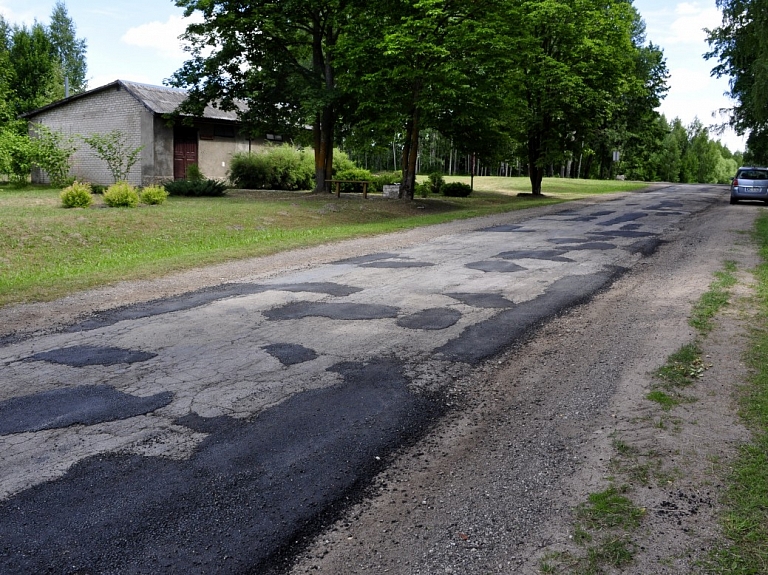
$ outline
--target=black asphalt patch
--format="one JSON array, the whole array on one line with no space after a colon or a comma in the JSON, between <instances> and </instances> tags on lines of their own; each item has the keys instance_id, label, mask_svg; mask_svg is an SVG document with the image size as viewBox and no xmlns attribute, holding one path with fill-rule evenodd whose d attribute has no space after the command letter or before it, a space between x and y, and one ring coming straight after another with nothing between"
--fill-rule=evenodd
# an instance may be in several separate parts
<instances>
[{"instance_id":1,"label":"black asphalt patch","mask_svg":"<svg viewBox=\"0 0 768 575\"><path fill-rule=\"evenodd\" d=\"M656 251L663 242L659 237L652 237L645 239L639 240L624 249L630 253L636 254L640 254L645 257L649 256L656 252Z\"/></svg>"},{"instance_id":2,"label":"black asphalt patch","mask_svg":"<svg viewBox=\"0 0 768 575\"><path fill-rule=\"evenodd\" d=\"M462 314L456 310L449 308L430 308L398 319L397 325L408 329L435 330L440 330L445 329L454 325L461 319Z\"/></svg>"},{"instance_id":3,"label":"black asphalt patch","mask_svg":"<svg viewBox=\"0 0 768 575\"><path fill-rule=\"evenodd\" d=\"M545 320L571 307L587 301L599 290L609 285L617 277L626 271L624 268L614 267L591 275L570 276L559 279L549 286L544 294L530 301L520 303L514 308L499 312L496 316L468 327L457 337L434 351L449 360L475 364L504 350L521 338L531 329Z\"/></svg>"},{"instance_id":4,"label":"black asphalt patch","mask_svg":"<svg viewBox=\"0 0 768 575\"><path fill-rule=\"evenodd\" d=\"M186 461L134 455L101 455L78 462L61 478L28 489L0 504L0 573L161 573L165 574L262 573L279 563L279 553L303 535L314 533L362 496L361 489L383 468L386 457L394 449L420 435L441 412L436 402L410 394L401 366L393 361L368 364L344 363L333 368L345 379L340 386L301 393L249 420L189 418L189 425L206 428L209 435Z\"/></svg>"},{"instance_id":5,"label":"black asphalt patch","mask_svg":"<svg viewBox=\"0 0 768 575\"><path fill-rule=\"evenodd\" d=\"M595 225L605 226L609 226L632 221L646 217L649 215L645 212L628 212L610 220L604 222L600 222Z\"/></svg>"},{"instance_id":6,"label":"black asphalt patch","mask_svg":"<svg viewBox=\"0 0 768 575\"><path fill-rule=\"evenodd\" d=\"M655 235L654 233L626 229L622 228L622 229L614 231L598 232L590 232L590 235L594 235L599 236L606 238L615 238L619 237L624 238L638 238L649 237Z\"/></svg>"},{"instance_id":7,"label":"black asphalt patch","mask_svg":"<svg viewBox=\"0 0 768 575\"><path fill-rule=\"evenodd\" d=\"M398 257L398 254L392 253L377 253L362 256L343 259L332 262L332 264L350 264L357 265L385 259L389 259Z\"/></svg>"},{"instance_id":8,"label":"black asphalt patch","mask_svg":"<svg viewBox=\"0 0 768 575\"><path fill-rule=\"evenodd\" d=\"M527 233L531 233L537 231L532 229L527 229L520 225L509 224L505 225L501 225L483 228L476 231L483 232L497 232L501 233L514 232L521 233L519 232Z\"/></svg>"},{"instance_id":9,"label":"black asphalt patch","mask_svg":"<svg viewBox=\"0 0 768 575\"><path fill-rule=\"evenodd\" d=\"M0 435L6 435L44 430L65 428L74 425L92 425L109 421L122 420L149 413L166 406L171 403L174 395L170 392L164 392L148 397L138 397L126 394L106 385L97 385L53 390L0 402Z\"/></svg>"},{"instance_id":10,"label":"black asphalt patch","mask_svg":"<svg viewBox=\"0 0 768 575\"><path fill-rule=\"evenodd\" d=\"M75 367L81 367L97 365L106 366L121 364L129 364L147 361L157 356L157 354L146 352L113 347L107 347L83 345L62 348L36 354L25 359L25 361L43 361Z\"/></svg>"},{"instance_id":11,"label":"black asphalt patch","mask_svg":"<svg viewBox=\"0 0 768 575\"><path fill-rule=\"evenodd\" d=\"M427 262L410 261L402 260L397 260L391 261L379 261L363 264L359 267L371 268L394 269L421 268L434 266L435 264Z\"/></svg>"},{"instance_id":12,"label":"black asphalt patch","mask_svg":"<svg viewBox=\"0 0 768 575\"><path fill-rule=\"evenodd\" d=\"M557 245L564 244L572 244L585 243L595 241L590 238L553 238L546 241Z\"/></svg>"},{"instance_id":13,"label":"black asphalt patch","mask_svg":"<svg viewBox=\"0 0 768 575\"><path fill-rule=\"evenodd\" d=\"M512 273L528 269L511 262L494 260L495 261L484 261L469 263L464 266L470 269L474 269L489 273L493 272L504 273Z\"/></svg>"},{"instance_id":14,"label":"black asphalt patch","mask_svg":"<svg viewBox=\"0 0 768 575\"><path fill-rule=\"evenodd\" d=\"M280 361L283 365L287 366L294 365L314 360L318 357L316 351L297 344L283 343L277 343L264 346L262 349Z\"/></svg>"},{"instance_id":15,"label":"black asphalt patch","mask_svg":"<svg viewBox=\"0 0 768 575\"><path fill-rule=\"evenodd\" d=\"M603 251L615 249L618 247L614 244L606 242L591 242L578 245L570 246L566 249L569 251L590 250L599 251Z\"/></svg>"},{"instance_id":16,"label":"black asphalt patch","mask_svg":"<svg viewBox=\"0 0 768 575\"><path fill-rule=\"evenodd\" d=\"M678 201L670 200L666 200L656 204L648 207L645 209L652 210L659 210L676 209L684 207L684 204Z\"/></svg>"},{"instance_id":17,"label":"black asphalt patch","mask_svg":"<svg viewBox=\"0 0 768 575\"><path fill-rule=\"evenodd\" d=\"M361 288L328 282L309 282L294 284L276 284L270 285L245 283L241 284L226 284L212 288L208 288L146 303L132 305L96 313L88 319L66 328L64 333L71 333L92 330L110 326L122 321L140 319L175 312L193 309L224 299L258 294L270 291L279 291L319 293L340 297L345 296L361 291Z\"/></svg>"},{"instance_id":18,"label":"black asphalt patch","mask_svg":"<svg viewBox=\"0 0 768 575\"><path fill-rule=\"evenodd\" d=\"M291 303L265 311L264 315L267 319L278 321L301 319L308 317L324 317L336 320L366 320L392 318L398 317L399 308L391 306L375 304L344 303L308 302L291 302Z\"/></svg>"},{"instance_id":19,"label":"black asphalt patch","mask_svg":"<svg viewBox=\"0 0 768 575\"><path fill-rule=\"evenodd\" d=\"M515 303L499 294L491 293L446 293L445 295L463 303L469 306L481 308L497 308L501 309L515 307Z\"/></svg>"},{"instance_id":20,"label":"black asphalt patch","mask_svg":"<svg viewBox=\"0 0 768 575\"><path fill-rule=\"evenodd\" d=\"M547 250L518 250L503 252L493 257L508 260L531 259L561 262L573 262L574 260L562 256L570 250L576 248L567 248L569 249Z\"/></svg>"}]
</instances>

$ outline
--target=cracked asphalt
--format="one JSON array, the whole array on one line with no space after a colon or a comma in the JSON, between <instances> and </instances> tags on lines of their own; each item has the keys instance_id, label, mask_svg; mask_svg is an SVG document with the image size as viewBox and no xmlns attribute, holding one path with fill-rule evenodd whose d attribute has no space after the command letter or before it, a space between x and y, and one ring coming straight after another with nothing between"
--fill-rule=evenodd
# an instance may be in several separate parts
<instances>
[{"instance_id":1,"label":"cracked asphalt","mask_svg":"<svg viewBox=\"0 0 768 575\"><path fill-rule=\"evenodd\" d=\"M316 530L358 498L392 452L416 441L451 405L451 383L521 340L544 321L591 298L657 248L666 232L723 198L721 188L673 186L596 203L572 204L530 219L486 226L483 220L459 234L442 234L416 246L367 254L279 274L267 280L229 283L161 300L96 313L53 333L4 340L0 359L0 573L256 573L288 555L298 535Z\"/></svg>"}]
</instances>

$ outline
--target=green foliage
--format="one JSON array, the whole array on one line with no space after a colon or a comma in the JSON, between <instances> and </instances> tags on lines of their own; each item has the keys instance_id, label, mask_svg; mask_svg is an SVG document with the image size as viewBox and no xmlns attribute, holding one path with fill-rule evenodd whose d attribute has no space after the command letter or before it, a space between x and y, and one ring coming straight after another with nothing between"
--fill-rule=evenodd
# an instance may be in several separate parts
<instances>
[{"instance_id":1,"label":"green foliage","mask_svg":"<svg viewBox=\"0 0 768 575\"><path fill-rule=\"evenodd\" d=\"M471 194L472 190L470 185L464 183L458 182L451 182L443 185L441 189L443 195L449 197L467 197Z\"/></svg>"},{"instance_id":2,"label":"green foliage","mask_svg":"<svg viewBox=\"0 0 768 575\"><path fill-rule=\"evenodd\" d=\"M200 181L179 180L175 180L164 183L164 188L170 195L175 196L212 197L224 195L227 189L226 183L218 180L210 179L198 180Z\"/></svg>"},{"instance_id":3,"label":"green foliage","mask_svg":"<svg viewBox=\"0 0 768 575\"><path fill-rule=\"evenodd\" d=\"M340 180L366 181L369 182L372 180L372 175L370 171L360 168L353 167L341 170L335 173L334 178ZM340 186L340 190L345 193L362 192L363 188L362 184L346 183L342 183Z\"/></svg>"},{"instance_id":4,"label":"green foliage","mask_svg":"<svg viewBox=\"0 0 768 575\"><path fill-rule=\"evenodd\" d=\"M70 158L75 152L77 148L72 137L68 137L58 131L53 131L40 123L33 126L33 137L32 142L34 157L33 162L41 169L46 172L52 185L61 186L68 184L70 167Z\"/></svg>"},{"instance_id":5,"label":"green foliage","mask_svg":"<svg viewBox=\"0 0 768 575\"><path fill-rule=\"evenodd\" d=\"M111 185L103 195L104 200L107 205L111 207L127 207L134 208L138 206L139 202L139 196L135 188L124 180Z\"/></svg>"},{"instance_id":6,"label":"green foliage","mask_svg":"<svg viewBox=\"0 0 768 575\"><path fill-rule=\"evenodd\" d=\"M56 58L61 69L62 76L68 78L71 94L81 93L86 89L87 79L87 67L85 55L87 49L86 40L76 38L76 26L68 14L65 4L59 0L54 6L51 16L48 32Z\"/></svg>"},{"instance_id":7,"label":"green foliage","mask_svg":"<svg viewBox=\"0 0 768 575\"><path fill-rule=\"evenodd\" d=\"M200 169L198 164L193 163L187 166L186 171L186 177L185 179L191 182L197 182L204 181L205 177Z\"/></svg>"},{"instance_id":8,"label":"green foliage","mask_svg":"<svg viewBox=\"0 0 768 575\"><path fill-rule=\"evenodd\" d=\"M236 187L246 189L303 190L312 189L314 174L314 165L311 156L302 150L297 150L288 145L276 147L270 147L265 152L256 154L250 153L240 153L233 156L230 166L229 178Z\"/></svg>"},{"instance_id":9,"label":"green foliage","mask_svg":"<svg viewBox=\"0 0 768 575\"><path fill-rule=\"evenodd\" d=\"M149 205L159 205L165 202L169 194L164 187L158 186L149 186L143 188L140 193L139 196L141 203Z\"/></svg>"},{"instance_id":10,"label":"green foliage","mask_svg":"<svg viewBox=\"0 0 768 575\"><path fill-rule=\"evenodd\" d=\"M384 172L386 173L372 174L370 187L369 188L370 191L381 192L384 185L390 185L399 184L402 178L402 172Z\"/></svg>"},{"instance_id":11,"label":"green foliage","mask_svg":"<svg viewBox=\"0 0 768 575\"><path fill-rule=\"evenodd\" d=\"M143 146L133 147L128 140L126 134L119 130L115 130L105 133L96 133L83 137L84 141L91 147L97 156L106 163L115 183L126 180L131 169L140 159Z\"/></svg>"},{"instance_id":12,"label":"green foliage","mask_svg":"<svg viewBox=\"0 0 768 575\"><path fill-rule=\"evenodd\" d=\"M446 184L442 173L436 172L429 174L429 180L430 192L437 194L441 193L442 187Z\"/></svg>"},{"instance_id":13,"label":"green foliage","mask_svg":"<svg viewBox=\"0 0 768 575\"><path fill-rule=\"evenodd\" d=\"M4 174L8 176L11 182L17 185L27 184L34 163L36 154L32 143L27 135L20 134L13 130L7 129L0 129L0 174Z\"/></svg>"},{"instance_id":14,"label":"green foliage","mask_svg":"<svg viewBox=\"0 0 768 575\"><path fill-rule=\"evenodd\" d=\"M90 185L86 183L74 182L74 183L61 191L60 196L63 207L68 208L87 208L93 203L93 199Z\"/></svg>"}]
</instances>

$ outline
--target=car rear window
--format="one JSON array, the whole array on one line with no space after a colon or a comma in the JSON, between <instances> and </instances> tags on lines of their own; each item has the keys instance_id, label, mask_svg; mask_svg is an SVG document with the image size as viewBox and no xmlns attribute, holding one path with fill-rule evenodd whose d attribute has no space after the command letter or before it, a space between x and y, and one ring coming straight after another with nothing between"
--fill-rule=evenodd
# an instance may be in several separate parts
<instances>
[{"instance_id":1,"label":"car rear window","mask_svg":"<svg viewBox=\"0 0 768 575\"><path fill-rule=\"evenodd\" d=\"M768 180L768 170L744 170L739 172L737 178L751 180Z\"/></svg>"}]
</instances>

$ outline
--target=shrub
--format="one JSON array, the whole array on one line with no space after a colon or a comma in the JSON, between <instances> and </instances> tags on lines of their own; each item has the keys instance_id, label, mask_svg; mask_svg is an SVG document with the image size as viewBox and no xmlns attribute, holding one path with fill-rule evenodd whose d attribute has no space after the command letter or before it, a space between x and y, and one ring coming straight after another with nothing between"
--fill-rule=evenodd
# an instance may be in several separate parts
<instances>
[{"instance_id":1,"label":"shrub","mask_svg":"<svg viewBox=\"0 0 768 575\"><path fill-rule=\"evenodd\" d=\"M372 181L372 175L370 171L360 168L352 167L339 171L334 175L334 179L343 180L366 181ZM340 185L341 191L347 193L358 192L362 192L363 188L362 184L344 183Z\"/></svg>"},{"instance_id":2,"label":"shrub","mask_svg":"<svg viewBox=\"0 0 768 575\"><path fill-rule=\"evenodd\" d=\"M442 174L438 172L434 172L429 175L429 187L431 192L436 194L441 193L442 187L446 184Z\"/></svg>"},{"instance_id":3,"label":"shrub","mask_svg":"<svg viewBox=\"0 0 768 575\"><path fill-rule=\"evenodd\" d=\"M210 197L223 195L226 191L227 187L226 183L218 180L209 179L205 179L200 181L180 180L169 181L163 184L164 189L172 196L193 196L197 197L208 196Z\"/></svg>"},{"instance_id":4,"label":"shrub","mask_svg":"<svg viewBox=\"0 0 768 575\"><path fill-rule=\"evenodd\" d=\"M335 178L340 179L342 178L338 178L338 173L344 171L357 168L356 164L352 161L346 153L335 147L333 158L333 165L332 170Z\"/></svg>"},{"instance_id":5,"label":"shrub","mask_svg":"<svg viewBox=\"0 0 768 575\"><path fill-rule=\"evenodd\" d=\"M230 167L229 178L236 187L247 189L303 190L312 189L314 178L314 160L310 154L302 150L297 150L286 144L282 146L271 147L260 153L240 153L233 156Z\"/></svg>"},{"instance_id":6,"label":"shrub","mask_svg":"<svg viewBox=\"0 0 768 575\"><path fill-rule=\"evenodd\" d=\"M429 194L432 190L431 182L423 182L415 184L414 195L417 195L422 198L427 198Z\"/></svg>"},{"instance_id":7,"label":"shrub","mask_svg":"<svg viewBox=\"0 0 768 575\"><path fill-rule=\"evenodd\" d=\"M470 195L472 191L470 185L459 182L451 182L443 185L441 190L443 195L449 197L466 197Z\"/></svg>"},{"instance_id":8,"label":"shrub","mask_svg":"<svg viewBox=\"0 0 768 575\"><path fill-rule=\"evenodd\" d=\"M193 182L197 182L202 181L206 179L198 165L194 163L187 166L186 171L186 180Z\"/></svg>"},{"instance_id":9,"label":"shrub","mask_svg":"<svg viewBox=\"0 0 768 575\"><path fill-rule=\"evenodd\" d=\"M64 135L61 131L54 131L40 123L33 126L34 136L31 141L33 154L33 163L47 174L51 184L58 187L68 186L74 183L74 178L69 177L70 165L70 159L77 149L73 137Z\"/></svg>"},{"instance_id":10,"label":"shrub","mask_svg":"<svg viewBox=\"0 0 768 575\"><path fill-rule=\"evenodd\" d=\"M105 203L111 207L129 207L133 208L139 205L139 196L135 188L125 181L112 184L103 195Z\"/></svg>"},{"instance_id":11,"label":"shrub","mask_svg":"<svg viewBox=\"0 0 768 575\"><path fill-rule=\"evenodd\" d=\"M376 174L372 176L371 184L369 187L369 191L374 191L379 192L383 191L383 185L390 185L399 184L402 179L402 172L386 172L384 173Z\"/></svg>"},{"instance_id":12,"label":"shrub","mask_svg":"<svg viewBox=\"0 0 768 575\"><path fill-rule=\"evenodd\" d=\"M102 194L102 195L107 191L108 187L108 186L100 184L90 184L92 193L95 194Z\"/></svg>"},{"instance_id":13,"label":"shrub","mask_svg":"<svg viewBox=\"0 0 768 575\"><path fill-rule=\"evenodd\" d=\"M168 193L163 186L150 186L144 188L140 193L139 197L141 202L148 205L158 205L164 203L168 197Z\"/></svg>"},{"instance_id":14,"label":"shrub","mask_svg":"<svg viewBox=\"0 0 768 575\"><path fill-rule=\"evenodd\" d=\"M93 201L90 184L75 182L73 184L62 190L60 196L64 208L85 208L90 206Z\"/></svg>"},{"instance_id":15,"label":"shrub","mask_svg":"<svg viewBox=\"0 0 768 575\"><path fill-rule=\"evenodd\" d=\"M108 168L116 183L125 180L134 164L140 160L143 146L132 147L126 134L117 129L107 133L95 133L82 139L92 148L97 157L107 163Z\"/></svg>"}]
</instances>

